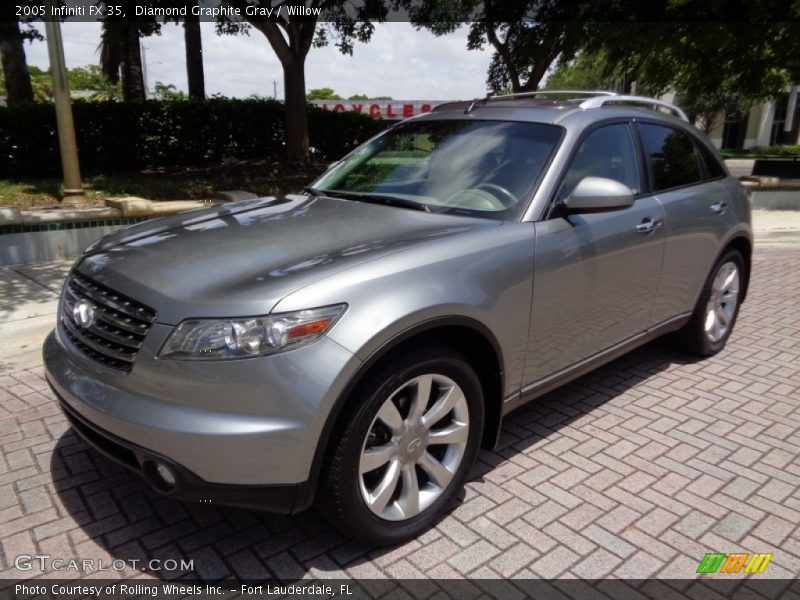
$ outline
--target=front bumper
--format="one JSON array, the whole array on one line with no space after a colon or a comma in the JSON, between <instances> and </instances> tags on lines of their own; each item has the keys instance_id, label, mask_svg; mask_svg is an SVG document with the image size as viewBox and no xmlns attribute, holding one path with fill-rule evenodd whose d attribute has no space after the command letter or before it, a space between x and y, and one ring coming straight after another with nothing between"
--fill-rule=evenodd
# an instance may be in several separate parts
<instances>
[{"instance_id":1,"label":"front bumper","mask_svg":"<svg viewBox=\"0 0 800 600\"><path fill-rule=\"evenodd\" d=\"M303 484L275 485L232 485L208 483L184 467L163 456L121 439L89 423L67 404L53 388L61 408L75 432L90 445L112 460L141 476L158 492L176 499L204 503L252 508L290 515L298 506L297 499L308 493ZM160 463L167 466L175 477L175 482L167 484L157 473L155 466Z\"/></svg>"},{"instance_id":2,"label":"front bumper","mask_svg":"<svg viewBox=\"0 0 800 600\"><path fill-rule=\"evenodd\" d=\"M318 441L332 406L361 361L327 337L300 349L262 358L220 362L159 360L156 355L171 327L156 325L146 339L130 373L118 373L86 357L56 330L47 337L43 349L46 376L71 423L88 442L123 465L141 473L160 492L186 499L243 506L257 506L282 513L306 507L310 493L307 489ZM174 489L164 490L150 472L156 460L168 465L178 475ZM298 490L305 487L300 502Z\"/></svg>"}]
</instances>

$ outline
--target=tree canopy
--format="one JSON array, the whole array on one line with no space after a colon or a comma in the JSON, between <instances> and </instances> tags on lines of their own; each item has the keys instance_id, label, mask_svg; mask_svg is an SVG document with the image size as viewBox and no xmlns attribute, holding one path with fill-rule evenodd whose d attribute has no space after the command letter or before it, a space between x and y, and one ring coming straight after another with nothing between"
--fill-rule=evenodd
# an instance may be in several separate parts
<instances>
[{"instance_id":1,"label":"tree canopy","mask_svg":"<svg viewBox=\"0 0 800 600\"><path fill-rule=\"evenodd\" d=\"M343 98L336 93L332 88L328 87L321 88L314 88L308 91L306 95L307 100L311 101L316 100L340 100Z\"/></svg>"},{"instance_id":2,"label":"tree canopy","mask_svg":"<svg viewBox=\"0 0 800 600\"><path fill-rule=\"evenodd\" d=\"M225 0L227 5L238 8L248 22L243 24L223 17L218 22L218 31L225 33L242 33L254 28L263 34L281 63L284 77L287 157L290 162L306 162L309 151L305 80L305 63L308 52L314 47L322 47L332 42L343 54L352 54L355 42L368 42L374 30L373 21L383 21L388 13L388 3L383 0L371 0L367 2L354 4L346 0L284 0L277 2L270 0Z\"/></svg>"},{"instance_id":3,"label":"tree canopy","mask_svg":"<svg viewBox=\"0 0 800 600\"><path fill-rule=\"evenodd\" d=\"M601 76L619 84L623 91L630 91L630 84L636 80L638 93L658 95L670 90L678 91L682 105L691 116L700 118L701 125L710 130L719 114L744 112L757 102L776 96L790 83L800 80L800 0L785 2L766 0L756 3L733 0L724 3L707 0L662 0L644 5L625 0L627 20L598 24L598 35L588 38L585 54L562 71L556 68L554 84L569 72L575 78L593 61Z\"/></svg>"},{"instance_id":4,"label":"tree canopy","mask_svg":"<svg viewBox=\"0 0 800 600\"><path fill-rule=\"evenodd\" d=\"M345 99L329 87L323 87L321 88L314 88L308 91L306 97L308 101L321 100L341 100ZM392 100L393 98L389 96L371 96L364 94L355 94L348 97L347 100L354 101L379 100Z\"/></svg>"},{"instance_id":5,"label":"tree canopy","mask_svg":"<svg viewBox=\"0 0 800 600\"><path fill-rule=\"evenodd\" d=\"M406 0L405 4L415 26L429 29L436 35L450 34L466 22L470 22L467 46L470 50L481 49L488 44L495 50L487 74L487 88L495 92L509 88L514 92L536 91L548 69L558 60L569 61L595 34L595 22L617 12L618 0L433 0L423 3Z\"/></svg>"}]
</instances>

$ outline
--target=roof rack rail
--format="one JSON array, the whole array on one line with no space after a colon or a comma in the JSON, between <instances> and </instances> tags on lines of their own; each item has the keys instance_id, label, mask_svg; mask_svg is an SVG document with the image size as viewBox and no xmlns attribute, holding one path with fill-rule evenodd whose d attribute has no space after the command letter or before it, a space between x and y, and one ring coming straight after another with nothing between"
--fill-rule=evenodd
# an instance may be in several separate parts
<instances>
[{"instance_id":1,"label":"roof rack rail","mask_svg":"<svg viewBox=\"0 0 800 600\"><path fill-rule=\"evenodd\" d=\"M485 106L489 101L551 95L570 96L564 101L580 101L578 107L584 110L602 107L612 103L621 103L636 104L652 108L654 110L664 109L686 122L691 122L686 114L676 106L660 100L643 96L627 95L620 95L613 92L605 91L565 90L542 90L538 91L524 92L502 95L490 94L482 98L475 98L465 107L464 114L470 113L476 108ZM577 96L589 96L584 99L574 97Z\"/></svg>"},{"instance_id":2,"label":"roof rack rail","mask_svg":"<svg viewBox=\"0 0 800 600\"><path fill-rule=\"evenodd\" d=\"M570 90L537 90L539 91L522 92L507 94L488 94L482 98L475 98L465 109L465 115L473 111L477 107L484 106L491 100L500 100L550 95L567 95L573 97L577 95L593 97L596 96L611 96L615 95L613 92L605 91ZM578 98L569 98L573 100Z\"/></svg>"},{"instance_id":3,"label":"roof rack rail","mask_svg":"<svg viewBox=\"0 0 800 600\"><path fill-rule=\"evenodd\" d=\"M571 90L539 90L537 91L523 92L508 94L492 94L485 97L488 99L499 99L525 97L531 97L539 95L568 95L572 96L576 95L591 96L614 96L615 92L603 91Z\"/></svg>"},{"instance_id":4,"label":"roof rack rail","mask_svg":"<svg viewBox=\"0 0 800 600\"><path fill-rule=\"evenodd\" d=\"M684 121L691 122L686 114L679 108L673 105L663 101L651 98L641 96L625 95L612 95L608 96L597 96L586 99L579 105L581 109L585 109L599 108L610 103L622 102L632 104L637 104L651 107L655 110L661 108L665 109Z\"/></svg>"}]
</instances>

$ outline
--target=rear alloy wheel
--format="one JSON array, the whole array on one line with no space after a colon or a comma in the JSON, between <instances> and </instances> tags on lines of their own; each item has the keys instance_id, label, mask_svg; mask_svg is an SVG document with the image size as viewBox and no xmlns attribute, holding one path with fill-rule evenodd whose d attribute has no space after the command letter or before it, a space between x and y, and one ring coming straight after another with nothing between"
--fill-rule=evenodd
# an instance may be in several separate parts
<instances>
[{"instance_id":1,"label":"rear alloy wheel","mask_svg":"<svg viewBox=\"0 0 800 600\"><path fill-rule=\"evenodd\" d=\"M740 278L739 268L732 260L721 265L712 283L711 292L706 308L706 317L704 323L705 334L711 343L717 343L728 335L739 304Z\"/></svg>"},{"instance_id":2,"label":"rear alloy wheel","mask_svg":"<svg viewBox=\"0 0 800 600\"><path fill-rule=\"evenodd\" d=\"M432 525L446 507L448 501L463 484L477 452L483 421L483 403L480 383L466 360L448 349L439 348L401 355L370 375L357 394L365 400L357 408L337 441L326 476L325 489L317 500L345 535L373 544L395 543L417 535Z\"/></svg>"},{"instance_id":3,"label":"rear alloy wheel","mask_svg":"<svg viewBox=\"0 0 800 600\"><path fill-rule=\"evenodd\" d=\"M733 329L738 313L746 273L743 259L739 251L730 249L716 263L707 280L690 321L683 328L672 335L673 342L681 349L700 356L711 356L723 349Z\"/></svg>"}]
</instances>

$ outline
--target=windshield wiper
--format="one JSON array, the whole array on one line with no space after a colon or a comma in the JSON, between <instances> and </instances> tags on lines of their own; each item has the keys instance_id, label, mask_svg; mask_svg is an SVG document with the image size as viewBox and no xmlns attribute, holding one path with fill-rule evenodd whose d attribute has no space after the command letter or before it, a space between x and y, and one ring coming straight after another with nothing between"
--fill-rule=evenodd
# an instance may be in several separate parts
<instances>
[{"instance_id":1,"label":"windshield wiper","mask_svg":"<svg viewBox=\"0 0 800 600\"><path fill-rule=\"evenodd\" d=\"M317 195L326 195L330 197L359 201L363 202L381 204L389 206L419 210L426 212L431 212L430 208L427 204L404 198L390 195L359 193L340 191L317 190L313 188L304 188L307 192Z\"/></svg>"}]
</instances>

